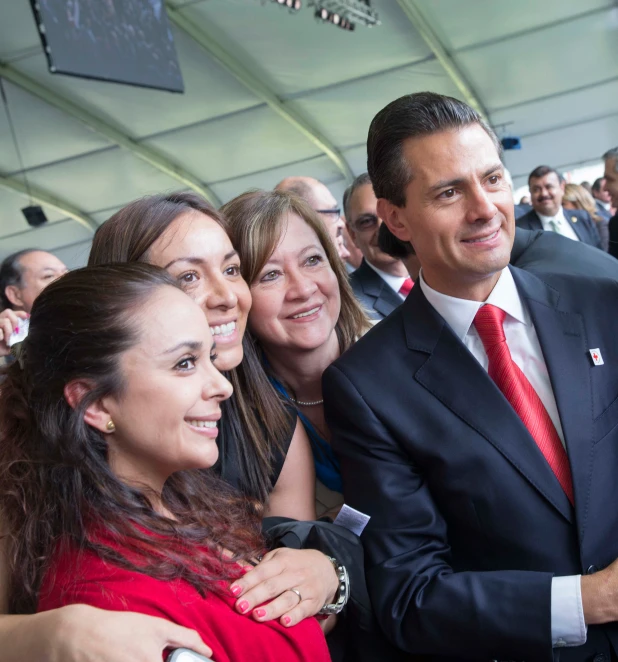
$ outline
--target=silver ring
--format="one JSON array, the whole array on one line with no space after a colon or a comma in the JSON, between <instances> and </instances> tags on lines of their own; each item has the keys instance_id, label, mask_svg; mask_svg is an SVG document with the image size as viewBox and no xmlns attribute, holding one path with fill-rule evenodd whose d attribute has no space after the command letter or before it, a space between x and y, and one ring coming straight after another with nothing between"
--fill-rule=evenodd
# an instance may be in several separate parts
<instances>
[{"instance_id":1,"label":"silver ring","mask_svg":"<svg viewBox=\"0 0 618 662\"><path fill-rule=\"evenodd\" d=\"M299 605L303 600L303 599L298 589L294 588L288 589L288 590L292 592L293 592L298 596L299 600Z\"/></svg>"}]
</instances>

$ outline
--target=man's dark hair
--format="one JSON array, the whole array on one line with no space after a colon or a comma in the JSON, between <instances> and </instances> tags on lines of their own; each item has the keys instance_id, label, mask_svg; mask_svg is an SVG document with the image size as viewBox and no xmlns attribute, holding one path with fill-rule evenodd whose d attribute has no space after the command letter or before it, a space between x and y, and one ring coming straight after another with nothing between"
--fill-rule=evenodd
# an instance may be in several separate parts
<instances>
[{"instance_id":1,"label":"man's dark hair","mask_svg":"<svg viewBox=\"0 0 618 662\"><path fill-rule=\"evenodd\" d=\"M347 222L349 222L350 201L353 195L360 187L368 184L372 184L371 178L367 172L365 172L355 178L353 182L345 191L343 195L343 202L344 214Z\"/></svg>"},{"instance_id":2,"label":"man's dark hair","mask_svg":"<svg viewBox=\"0 0 618 662\"><path fill-rule=\"evenodd\" d=\"M614 168L615 172L618 172L618 147L614 147L606 152L602 157L604 160L608 160L613 159L614 161Z\"/></svg>"},{"instance_id":3,"label":"man's dark hair","mask_svg":"<svg viewBox=\"0 0 618 662\"><path fill-rule=\"evenodd\" d=\"M603 176L596 179L592 185L592 191L599 192L601 192L602 184L604 180Z\"/></svg>"},{"instance_id":4,"label":"man's dark hair","mask_svg":"<svg viewBox=\"0 0 618 662\"><path fill-rule=\"evenodd\" d=\"M557 177L560 183L562 183L565 181L562 175L555 169L549 166L543 165L535 168L530 174L528 179L528 183L530 186L530 181L534 178L536 179L544 177L550 173L554 173Z\"/></svg>"},{"instance_id":5,"label":"man's dark hair","mask_svg":"<svg viewBox=\"0 0 618 662\"><path fill-rule=\"evenodd\" d=\"M400 239L393 234L385 223L382 223L378 232L378 245L381 251L394 258L402 260L415 253L414 249L411 243Z\"/></svg>"},{"instance_id":6,"label":"man's dark hair","mask_svg":"<svg viewBox=\"0 0 618 662\"><path fill-rule=\"evenodd\" d=\"M390 103L375 116L371 123L367 140L368 162L368 169L376 197L386 199L399 207L406 206L405 189L411 180L413 175L403 157L403 145L406 140L451 130L458 130L473 124L479 124L493 141L499 154L502 150L495 134L477 111L457 99L430 92L420 92L404 96Z\"/></svg>"},{"instance_id":7,"label":"man's dark hair","mask_svg":"<svg viewBox=\"0 0 618 662\"><path fill-rule=\"evenodd\" d=\"M34 252L39 249L24 249L7 256L2 263L0 267L0 311L8 308L12 309L13 305L6 296L5 292L6 288L13 285L20 286L23 273L23 268L20 261L22 257L30 253Z\"/></svg>"}]
</instances>

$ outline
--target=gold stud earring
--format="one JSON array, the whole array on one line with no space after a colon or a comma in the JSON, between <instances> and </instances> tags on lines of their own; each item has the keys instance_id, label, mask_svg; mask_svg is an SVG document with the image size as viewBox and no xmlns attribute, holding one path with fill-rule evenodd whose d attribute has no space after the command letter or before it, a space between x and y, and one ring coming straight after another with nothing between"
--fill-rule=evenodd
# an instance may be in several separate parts
<instances>
[{"instance_id":1,"label":"gold stud earring","mask_svg":"<svg viewBox=\"0 0 618 662\"><path fill-rule=\"evenodd\" d=\"M111 419L107 422L106 427L107 431L112 432L114 432L116 428L114 423Z\"/></svg>"}]
</instances>

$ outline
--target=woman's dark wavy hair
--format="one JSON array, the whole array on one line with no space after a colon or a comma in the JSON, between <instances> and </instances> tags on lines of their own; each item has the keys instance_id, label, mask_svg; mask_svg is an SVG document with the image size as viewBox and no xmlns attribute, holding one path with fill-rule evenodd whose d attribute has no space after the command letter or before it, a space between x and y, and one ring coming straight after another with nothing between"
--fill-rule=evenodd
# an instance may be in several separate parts
<instances>
[{"instance_id":1,"label":"woman's dark wavy hair","mask_svg":"<svg viewBox=\"0 0 618 662\"><path fill-rule=\"evenodd\" d=\"M119 366L119 356L138 342L140 313L158 289L177 285L164 271L148 265L113 265L87 268L71 272L46 288L33 305L28 338L23 342L20 359L7 368L0 399L0 502L10 575L10 613L29 613L35 609L42 579L54 553L68 544L93 552L110 562L163 580L184 579L201 591L218 590L216 582L237 576L236 558L250 558L262 549L259 515L251 501L235 493L210 471L183 471L170 476L163 489L163 502L175 520L156 513L144 491L122 483L108 466L106 436L84 422L84 412L90 404L107 395L120 396L127 387ZM84 379L93 386L74 410L65 402L64 387L72 381ZM121 556L112 543L120 540L126 552ZM222 558L221 549L232 551L233 559Z\"/></svg>"},{"instance_id":2,"label":"woman's dark wavy hair","mask_svg":"<svg viewBox=\"0 0 618 662\"><path fill-rule=\"evenodd\" d=\"M290 419L279 396L268 380L256 348L248 333L243 339L244 358L241 365L225 374L234 387L234 396L222 403L223 421L219 437L220 463L225 462L227 447L234 446L239 465L238 476L240 489L248 496L265 504L272 488L273 457L275 449L282 447L290 432ZM89 265L115 263L148 262L151 247L180 215L193 211L201 212L216 221L229 236L228 223L224 215L198 195L186 191L145 197L128 204L100 226L95 235L89 258ZM225 467L220 464L217 469L224 473Z\"/></svg>"}]
</instances>

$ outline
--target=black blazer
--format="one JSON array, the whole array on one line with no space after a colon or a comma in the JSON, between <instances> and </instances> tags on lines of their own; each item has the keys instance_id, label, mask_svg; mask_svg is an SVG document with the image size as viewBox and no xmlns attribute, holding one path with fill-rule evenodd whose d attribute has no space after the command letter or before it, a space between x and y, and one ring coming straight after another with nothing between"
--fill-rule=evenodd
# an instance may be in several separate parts
<instances>
[{"instance_id":1,"label":"black blazer","mask_svg":"<svg viewBox=\"0 0 618 662\"><path fill-rule=\"evenodd\" d=\"M387 316L397 307L403 302L402 298L363 260L361 264L350 276L350 283L354 293L359 302L365 307L371 319L380 320Z\"/></svg>"},{"instance_id":2,"label":"black blazer","mask_svg":"<svg viewBox=\"0 0 618 662\"><path fill-rule=\"evenodd\" d=\"M577 275L598 278L610 278L618 281L618 261L607 253L599 249L581 242L575 242L554 232L532 231L521 228L516 228L514 242L511 254L511 265L538 274L554 274Z\"/></svg>"},{"instance_id":3,"label":"black blazer","mask_svg":"<svg viewBox=\"0 0 618 662\"><path fill-rule=\"evenodd\" d=\"M586 210L575 210L563 209L565 217L570 224L580 241L594 246L598 248L602 248L600 238L594 222ZM540 219L535 211L531 210L530 212L516 219L516 226L530 230L542 230L543 227Z\"/></svg>"},{"instance_id":4,"label":"black blazer","mask_svg":"<svg viewBox=\"0 0 618 662\"><path fill-rule=\"evenodd\" d=\"M511 267L515 282L535 326L551 380L563 428L573 478L575 503L573 508L527 429L483 368L416 287L395 313L376 326L326 370L323 383L326 414L334 448L340 457L346 503L372 517L362 535L366 556L367 583L375 612L385 633L398 647L411 653L456 658L575 662L618 650L618 623L590 627L585 646L551 649L551 577L595 572L618 558L618 507L618 479L618 282L566 276L538 277ZM588 349L599 348L606 365L593 366Z\"/></svg>"},{"instance_id":5,"label":"black blazer","mask_svg":"<svg viewBox=\"0 0 618 662\"><path fill-rule=\"evenodd\" d=\"M609 253L616 258L618 258L618 212L609 222Z\"/></svg>"}]
</instances>

